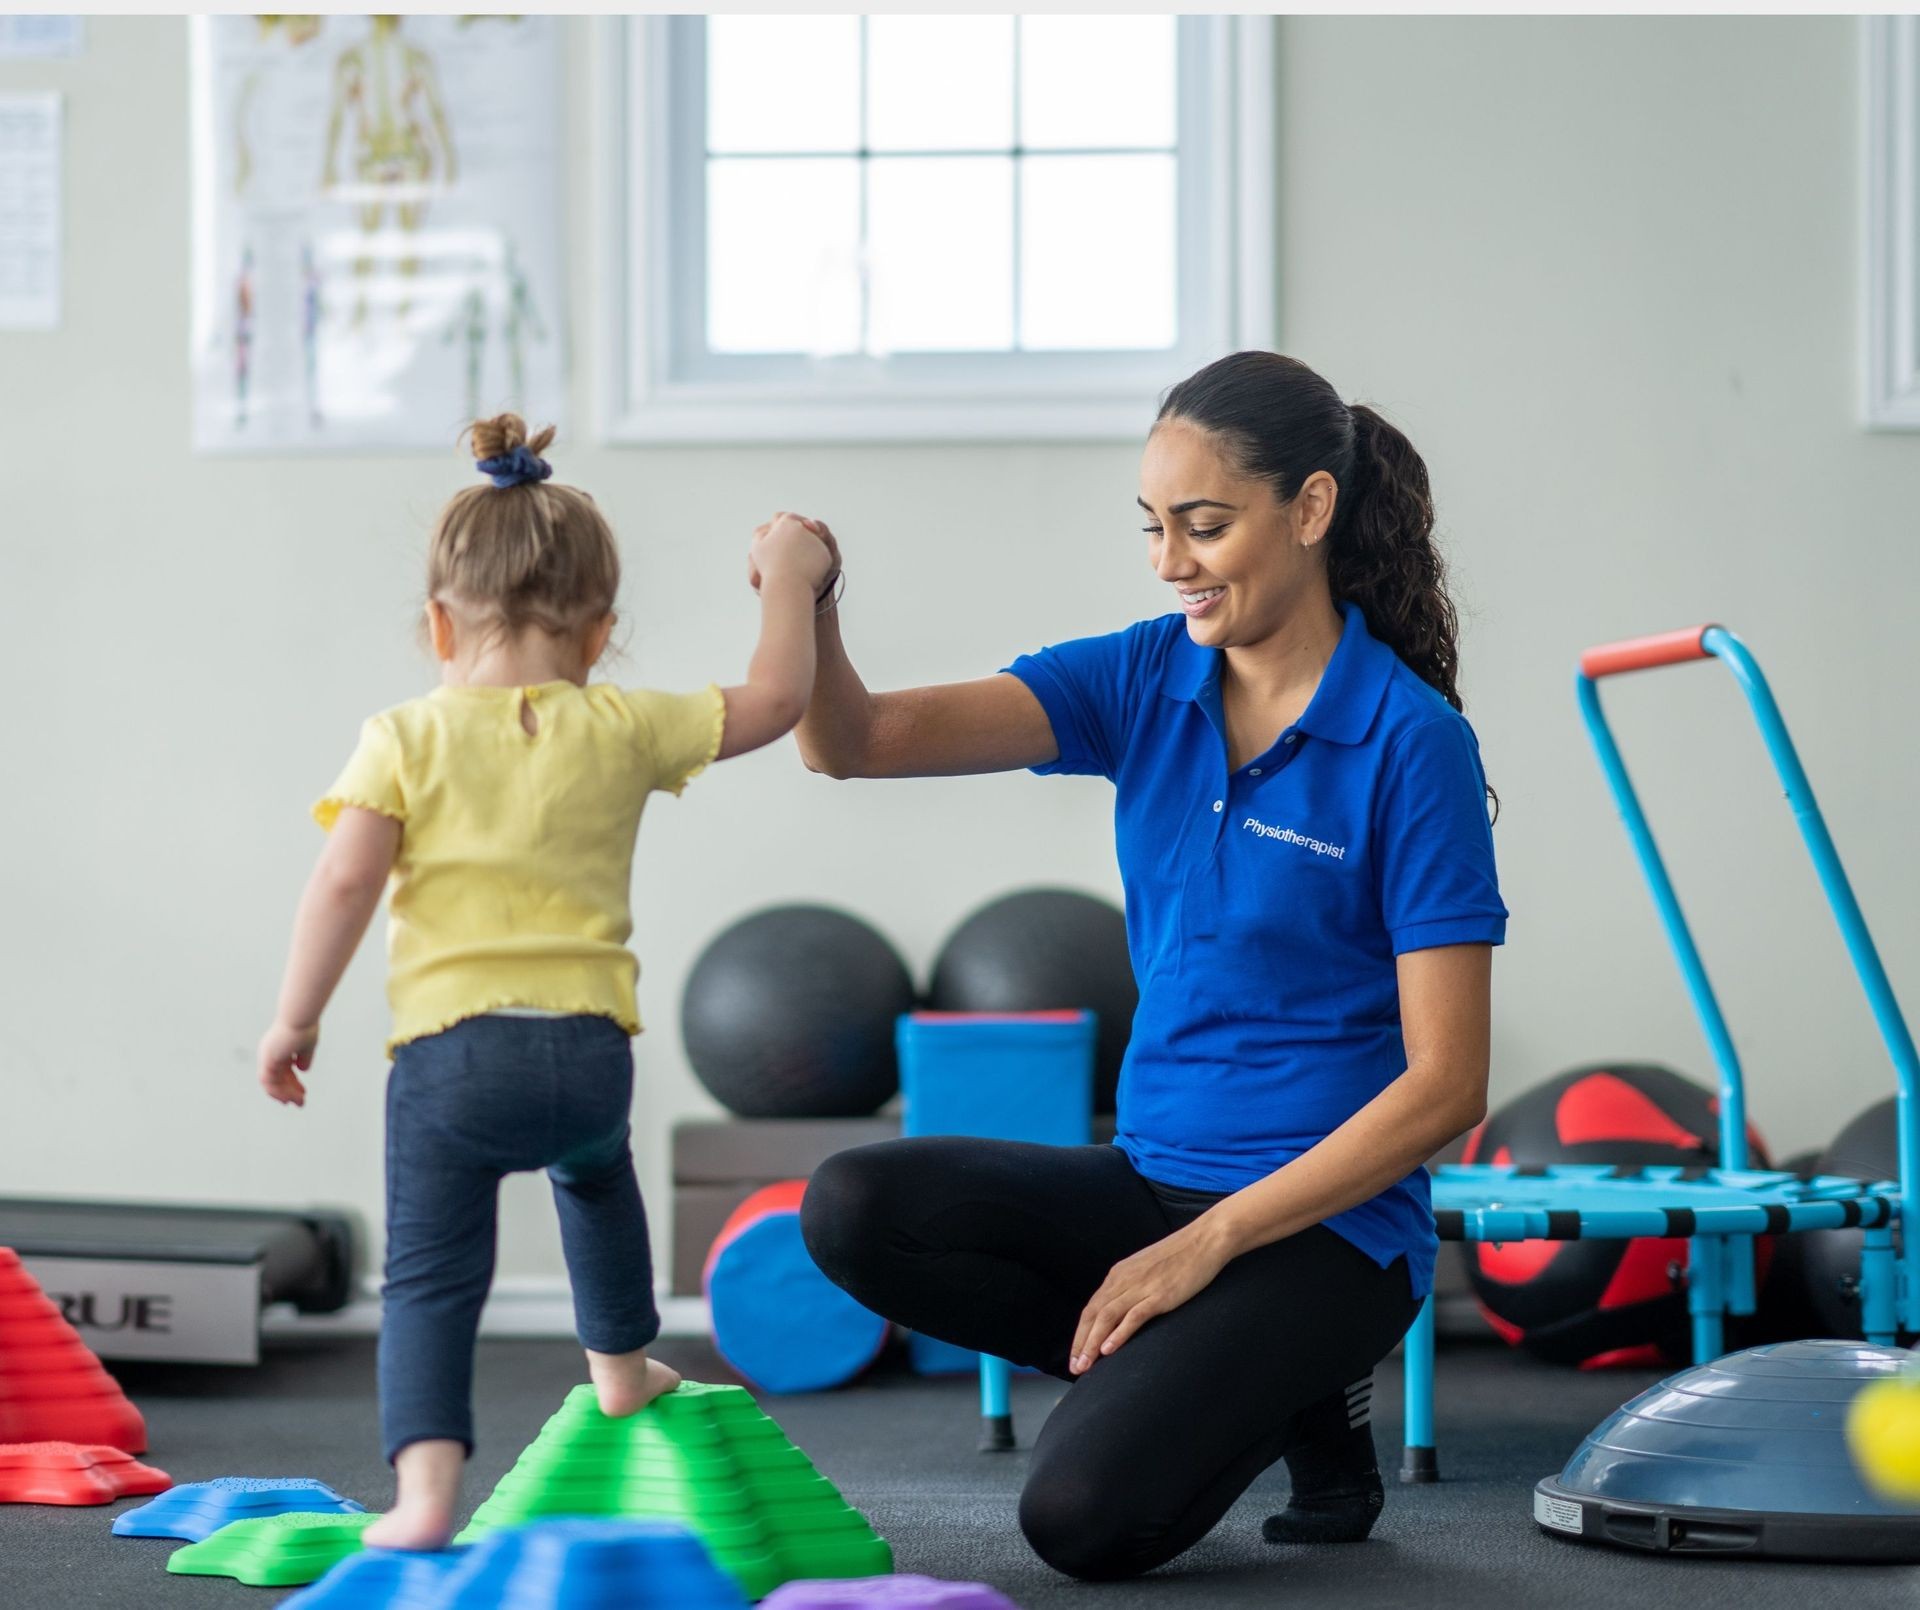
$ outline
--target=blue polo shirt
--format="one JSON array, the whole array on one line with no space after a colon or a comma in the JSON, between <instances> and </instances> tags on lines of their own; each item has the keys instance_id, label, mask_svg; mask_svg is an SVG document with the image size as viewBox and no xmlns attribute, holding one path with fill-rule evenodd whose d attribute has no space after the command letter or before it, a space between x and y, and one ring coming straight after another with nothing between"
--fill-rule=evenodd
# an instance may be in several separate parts
<instances>
[{"instance_id":1,"label":"blue polo shirt","mask_svg":"<svg viewBox=\"0 0 1920 1610\"><path fill-rule=\"evenodd\" d=\"M1036 772L1104 775L1116 784L1115 822L1131 956L1140 996L1119 1084L1116 1142L1146 1177L1182 1188L1232 1192L1261 1179L1322 1140L1405 1071L1395 957L1412 950L1465 943L1502 943L1507 913L1499 895L1477 743L1468 722L1369 632L1360 609L1343 604L1344 633L1306 712L1265 752L1230 774L1220 687L1222 652L1194 644L1179 613L1044 649L1009 666L1047 711L1060 756ZM1425 1168L1325 1223L1385 1266L1404 1254L1417 1297L1430 1291L1436 1243Z\"/></svg>"}]
</instances>

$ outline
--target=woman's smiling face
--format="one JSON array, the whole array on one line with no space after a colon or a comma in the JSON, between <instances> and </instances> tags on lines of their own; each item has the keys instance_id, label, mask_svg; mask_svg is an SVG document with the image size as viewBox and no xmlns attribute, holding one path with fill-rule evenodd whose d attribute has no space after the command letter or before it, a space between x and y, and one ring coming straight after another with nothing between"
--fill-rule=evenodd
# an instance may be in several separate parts
<instances>
[{"instance_id":1,"label":"woman's smiling face","mask_svg":"<svg viewBox=\"0 0 1920 1610\"><path fill-rule=\"evenodd\" d=\"M1169 417L1154 427L1141 463L1139 505L1148 515L1149 559L1157 575L1173 587L1192 641L1214 648L1241 647L1262 641L1280 627L1315 586L1325 588L1324 541L1338 488L1326 471L1315 471L1292 499L1282 505L1269 482L1245 478L1235 470L1216 437L1177 417Z\"/></svg>"}]
</instances>

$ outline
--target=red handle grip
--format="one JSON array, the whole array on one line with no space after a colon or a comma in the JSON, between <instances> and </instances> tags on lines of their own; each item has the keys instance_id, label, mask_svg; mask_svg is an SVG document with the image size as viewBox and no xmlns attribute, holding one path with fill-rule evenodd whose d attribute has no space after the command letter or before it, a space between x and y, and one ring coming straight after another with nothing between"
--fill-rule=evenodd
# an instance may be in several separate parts
<instances>
[{"instance_id":1,"label":"red handle grip","mask_svg":"<svg viewBox=\"0 0 1920 1610\"><path fill-rule=\"evenodd\" d=\"M1711 657L1703 644L1704 635L1712 628L1712 622L1698 626L1595 646L1585 651L1580 658L1580 670L1589 679Z\"/></svg>"}]
</instances>

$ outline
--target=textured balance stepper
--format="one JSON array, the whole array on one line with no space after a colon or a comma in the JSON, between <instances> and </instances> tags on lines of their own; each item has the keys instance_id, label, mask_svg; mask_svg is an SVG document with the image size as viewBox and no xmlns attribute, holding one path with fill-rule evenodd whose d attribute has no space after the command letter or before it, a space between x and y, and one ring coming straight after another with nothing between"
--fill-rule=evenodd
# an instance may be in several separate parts
<instances>
[{"instance_id":1,"label":"textured balance stepper","mask_svg":"<svg viewBox=\"0 0 1920 1610\"><path fill-rule=\"evenodd\" d=\"M844 1581L797 1581L783 1586L762 1602L761 1610L1019 1610L1013 1602L987 1584L949 1581L909 1574Z\"/></svg>"},{"instance_id":2,"label":"textured balance stepper","mask_svg":"<svg viewBox=\"0 0 1920 1610\"><path fill-rule=\"evenodd\" d=\"M173 1484L164 1472L138 1462L122 1449L100 1445L82 1445L61 1441L0 1444L0 1502L74 1506L107 1504L123 1496L162 1493Z\"/></svg>"},{"instance_id":3,"label":"textured balance stepper","mask_svg":"<svg viewBox=\"0 0 1920 1610\"><path fill-rule=\"evenodd\" d=\"M741 1591L688 1528L670 1523L561 1518L494 1532L470 1549L432 1555L403 1556L375 1549L344 1560L323 1579L286 1602L289 1610L747 1610Z\"/></svg>"},{"instance_id":4,"label":"textured balance stepper","mask_svg":"<svg viewBox=\"0 0 1920 1610\"><path fill-rule=\"evenodd\" d=\"M307 1478L226 1477L176 1486L154 1501L117 1516L112 1527L115 1536L166 1537L197 1543L231 1522L287 1513L353 1514L365 1512L365 1506L343 1496L323 1482Z\"/></svg>"},{"instance_id":5,"label":"textured balance stepper","mask_svg":"<svg viewBox=\"0 0 1920 1610\"><path fill-rule=\"evenodd\" d=\"M441 1593L449 1571L468 1551L406 1552L372 1548L345 1556L330 1568L325 1575L282 1602L282 1610L412 1610L435 1610L444 1602Z\"/></svg>"},{"instance_id":6,"label":"textured balance stepper","mask_svg":"<svg viewBox=\"0 0 1920 1610\"><path fill-rule=\"evenodd\" d=\"M0 1246L0 1443L21 1444L60 1440L84 1446L107 1445L135 1455L146 1450L147 1442L144 1418L11 1250Z\"/></svg>"},{"instance_id":7,"label":"textured balance stepper","mask_svg":"<svg viewBox=\"0 0 1920 1610\"><path fill-rule=\"evenodd\" d=\"M228 1576L253 1586L297 1586L316 1581L343 1558L362 1549L361 1533L379 1517L369 1513L338 1515L292 1512L234 1521L200 1542L176 1550L166 1562L169 1573Z\"/></svg>"},{"instance_id":8,"label":"textured balance stepper","mask_svg":"<svg viewBox=\"0 0 1920 1610\"><path fill-rule=\"evenodd\" d=\"M750 1599L758 1599L790 1579L867 1577L892 1571L891 1550L742 1387L687 1382L632 1416L612 1420L601 1413L591 1386L576 1387L480 1508L458 1541L474 1541L497 1529L557 1515L680 1521L694 1532Z\"/></svg>"}]
</instances>

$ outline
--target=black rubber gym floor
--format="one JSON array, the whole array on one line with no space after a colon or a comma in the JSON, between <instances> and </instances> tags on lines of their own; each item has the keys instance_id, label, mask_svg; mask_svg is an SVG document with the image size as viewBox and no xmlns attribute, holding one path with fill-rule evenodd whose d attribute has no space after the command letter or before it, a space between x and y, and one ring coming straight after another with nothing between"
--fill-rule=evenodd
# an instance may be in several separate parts
<instances>
[{"instance_id":1,"label":"black rubber gym floor","mask_svg":"<svg viewBox=\"0 0 1920 1610\"><path fill-rule=\"evenodd\" d=\"M1444 1482L1428 1488L1389 1487L1387 1511L1369 1543L1312 1550L1264 1545L1258 1522L1285 1499L1284 1468L1263 1479L1206 1540L1172 1565L1134 1583L1085 1585L1055 1575L1028 1553L1013 1519L1025 1456L974 1452L976 1389L966 1380L923 1381L892 1362L847 1391L765 1401L771 1414L893 1545L899 1570L992 1583L1026 1610L1071 1606L1435 1607L1439 1610L1607 1610L1680 1605L1689 1610L1879 1610L1920 1606L1920 1567L1855 1567L1643 1558L1559 1542L1540 1533L1528 1516L1532 1482L1558 1467L1593 1423L1654 1378L1644 1371L1586 1375L1539 1365L1492 1345L1448 1348L1440 1359L1440 1435ZM122 1366L116 1371L149 1420L152 1462L183 1482L228 1475L312 1475L377 1508L392 1491L376 1447L372 1342L277 1340L256 1370ZM284 1593L164 1572L172 1542L111 1537L111 1517L140 1500L99 1508L0 1506L0 1606L7 1610L271 1606ZM466 1483L467 1508L477 1505L583 1372L577 1348L555 1341L494 1341L480 1347L479 1446ZM1400 1397L1397 1360L1380 1371L1376 1400L1383 1465L1396 1460ZM1062 1386L1026 1376L1015 1381L1015 1409L1023 1439L1031 1438ZM664 1339L658 1354L696 1379L733 1379L703 1343Z\"/></svg>"}]
</instances>

